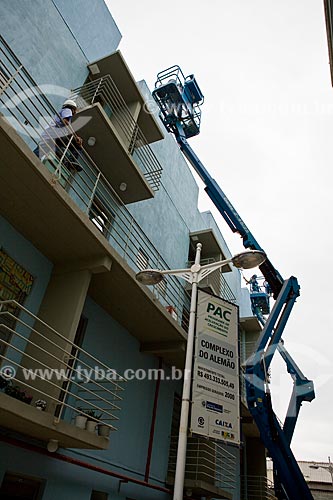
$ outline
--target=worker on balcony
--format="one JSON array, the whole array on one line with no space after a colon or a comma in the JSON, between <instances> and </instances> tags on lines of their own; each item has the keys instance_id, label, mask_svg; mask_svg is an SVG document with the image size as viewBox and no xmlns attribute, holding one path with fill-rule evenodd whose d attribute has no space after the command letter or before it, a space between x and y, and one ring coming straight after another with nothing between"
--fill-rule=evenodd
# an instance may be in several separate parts
<instances>
[{"instance_id":1,"label":"worker on balcony","mask_svg":"<svg viewBox=\"0 0 333 500\"><path fill-rule=\"evenodd\" d=\"M77 105L74 100L68 99L63 103L62 108L54 118L53 122L49 126L42 134L38 153L41 160L51 152L55 154L58 159L61 159L65 151L65 154L63 164L71 170L79 172L82 168L78 161L79 153L82 148L82 138L77 135L74 131L71 124L77 110Z\"/></svg>"}]
</instances>

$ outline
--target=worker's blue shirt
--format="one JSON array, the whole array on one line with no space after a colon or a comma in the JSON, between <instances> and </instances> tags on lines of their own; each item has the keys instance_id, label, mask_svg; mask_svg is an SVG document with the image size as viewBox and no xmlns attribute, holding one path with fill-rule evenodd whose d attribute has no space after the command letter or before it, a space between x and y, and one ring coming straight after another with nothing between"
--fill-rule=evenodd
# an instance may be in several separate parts
<instances>
[{"instance_id":1,"label":"worker's blue shirt","mask_svg":"<svg viewBox=\"0 0 333 500\"><path fill-rule=\"evenodd\" d=\"M65 126L62 119L65 119L71 122L73 115L72 109L67 108L62 108L57 115L54 116L52 121L45 130L43 130L41 134L41 138L42 142L49 141L53 142L54 139L62 137L68 135L68 130L60 131L59 128L64 128Z\"/></svg>"},{"instance_id":2,"label":"worker's blue shirt","mask_svg":"<svg viewBox=\"0 0 333 500\"><path fill-rule=\"evenodd\" d=\"M54 126L57 127L62 127L64 126L64 122L63 124L62 119L67 119L70 123L74 114L70 108L63 108L54 118Z\"/></svg>"}]
</instances>

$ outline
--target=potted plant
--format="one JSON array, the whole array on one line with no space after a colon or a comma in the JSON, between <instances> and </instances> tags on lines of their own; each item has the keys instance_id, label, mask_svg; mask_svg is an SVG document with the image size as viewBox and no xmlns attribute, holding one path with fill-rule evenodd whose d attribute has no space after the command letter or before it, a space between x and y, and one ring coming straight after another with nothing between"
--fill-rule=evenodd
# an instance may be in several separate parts
<instances>
[{"instance_id":1,"label":"potted plant","mask_svg":"<svg viewBox=\"0 0 333 500\"><path fill-rule=\"evenodd\" d=\"M25 390L20 390L19 399L25 403L27 404L31 404L33 397L30 393L29 395Z\"/></svg>"},{"instance_id":2,"label":"potted plant","mask_svg":"<svg viewBox=\"0 0 333 500\"><path fill-rule=\"evenodd\" d=\"M104 437L109 438L110 434L111 428L109 425L103 424L98 424L98 435Z\"/></svg>"},{"instance_id":3,"label":"potted plant","mask_svg":"<svg viewBox=\"0 0 333 500\"><path fill-rule=\"evenodd\" d=\"M75 418L75 424L78 428L85 429L86 427L87 420L87 416L83 414L84 412L83 408L79 407L78 409L77 407L78 414Z\"/></svg>"},{"instance_id":4,"label":"potted plant","mask_svg":"<svg viewBox=\"0 0 333 500\"><path fill-rule=\"evenodd\" d=\"M89 410L85 413L88 415L87 425L86 423L86 429L90 432L94 432L96 431L97 421L101 419L102 414L98 414L93 410Z\"/></svg>"},{"instance_id":5,"label":"potted plant","mask_svg":"<svg viewBox=\"0 0 333 500\"><path fill-rule=\"evenodd\" d=\"M34 404L37 409L41 411L45 411L47 404L45 400L39 399L37 400L36 400Z\"/></svg>"}]
</instances>

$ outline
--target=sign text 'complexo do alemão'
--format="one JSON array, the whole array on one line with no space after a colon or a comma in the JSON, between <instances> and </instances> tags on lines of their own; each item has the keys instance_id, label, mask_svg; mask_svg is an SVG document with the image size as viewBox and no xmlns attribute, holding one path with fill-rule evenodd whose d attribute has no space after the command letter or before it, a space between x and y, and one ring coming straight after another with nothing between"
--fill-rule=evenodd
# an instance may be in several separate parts
<instances>
[{"instance_id":1,"label":"sign text 'complexo do alem\u00e3o'","mask_svg":"<svg viewBox=\"0 0 333 500\"><path fill-rule=\"evenodd\" d=\"M191 432L216 439L230 442L240 444L240 417L239 384L238 339L238 307L220 298L207 294L199 289L198 294L197 321L195 351L195 357L193 373Z\"/></svg>"}]
</instances>

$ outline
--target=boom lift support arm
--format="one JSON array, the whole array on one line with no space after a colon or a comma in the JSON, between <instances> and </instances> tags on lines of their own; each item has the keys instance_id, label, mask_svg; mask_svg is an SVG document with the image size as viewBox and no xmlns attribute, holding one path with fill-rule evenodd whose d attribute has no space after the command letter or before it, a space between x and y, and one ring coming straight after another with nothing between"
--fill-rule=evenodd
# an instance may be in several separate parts
<instances>
[{"instance_id":1,"label":"boom lift support arm","mask_svg":"<svg viewBox=\"0 0 333 500\"><path fill-rule=\"evenodd\" d=\"M303 401L310 401L315 397L313 383L305 377L284 347L281 339L283 331L293 306L299 294L299 287L296 277L291 277L285 281L268 259L259 267L270 287L276 301L258 340L254 354L247 360L245 378L248 407L260 431L262 441L273 459L275 491L279 500L314 500L290 447L291 441L299 411ZM174 66L158 74L153 96L160 109L160 116L167 130L173 133L182 152L206 186L205 190L233 232L239 233L243 240L244 247L256 250L262 249L221 188L208 172L188 143L187 139L199 133L201 113L200 108L204 98L193 75L184 76L179 66ZM280 352L294 381L294 387L286 418L282 428L272 407L267 375L272 358L276 350Z\"/></svg>"}]
</instances>

